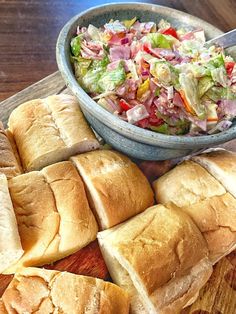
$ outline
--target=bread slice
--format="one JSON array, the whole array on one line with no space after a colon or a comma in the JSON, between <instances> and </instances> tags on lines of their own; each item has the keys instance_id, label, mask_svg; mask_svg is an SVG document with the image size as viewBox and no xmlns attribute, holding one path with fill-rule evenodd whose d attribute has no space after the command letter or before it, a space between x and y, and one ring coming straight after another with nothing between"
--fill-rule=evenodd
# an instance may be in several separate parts
<instances>
[{"instance_id":1,"label":"bread slice","mask_svg":"<svg viewBox=\"0 0 236 314\"><path fill-rule=\"evenodd\" d=\"M25 252L21 259L14 265L5 271L5 273L14 273L19 268L23 266L30 266L43 265L58 260L75 252L82 248L95 239L98 229L97 224L88 204L82 180L71 162L67 161L48 166L41 171L36 171L13 178L8 182L17 220L22 245Z\"/></svg>"},{"instance_id":2,"label":"bread slice","mask_svg":"<svg viewBox=\"0 0 236 314\"><path fill-rule=\"evenodd\" d=\"M128 292L131 296L131 305L132 313L140 313L140 308L143 313L177 313L185 306L194 301L199 291L209 278L212 272L212 267L208 257L208 252L205 240L196 226L190 218L184 213L178 210L169 209L160 204L147 209L147 210L126 222L105 231L98 233L98 241L110 273L114 281Z\"/></svg>"},{"instance_id":3,"label":"bread slice","mask_svg":"<svg viewBox=\"0 0 236 314\"><path fill-rule=\"evenodd\" d=\"M10 132L7 133L4 129L2 122L0 120L0 173L2 173L6 175L8 179L9 179L22 173L22 169L16 151L14 151L14 146L10 145L15 143Z\"/></svg>"},{"instance_id":4,"label":"bread slice","mask_svg":"<svg viewBox=\"0 0 236 314\"><path fill-rule=\"evenodd\" d=\"M127 157L115 151L109 150L99 150L72 157L71 159L77 168L86 185L91 207L94 211L98 219L100 225L102 229L106 229L118 224L143 211L154 203L154 198L153 192L149 183L139 168Z\"/></svg>"},{"instance_id":5,"label":"bread slice","mask_svg":"<svg viewBox=\"0 0 236 314\"><path fill-rule=\"evenodd\" d=\"M192 161L185 161L169 172L157 180L153 183L157 201L169 207L175 208L176 206L189 215L194 221L203 234L207 242L210 254L210 258L213 264L236 248L236 199L229 193L225 189L211 174L200 165Z\"/></svg>"},{"instance_id":6,"label":"bread slice","mask_svg":"<svg viewBox=\"0 0 236 314\"><path fill-rule=\"evenodd\" d=\"M236 198L236 153L225 150L218 150L192 157L192 159L203 167L221 183L225 188L229 192Z\"/></svg>"},{"instance_id":7,"label":"bread slice","mask_svg":"<svg viewBox=\"0 0 236 314\"><path fill-rule=\"evenodd\" d=\"M24 169L28 171L39 170L46 166L60 161L67 160L70 156L95 149L99 148L99 144L94 134L87 123L80 109L76 98L69 95L61 94L48 97L44 99L38 99L27 102L19 106L11 113L8 124L10 130L13 134L22 162Z\"/></svg>"},{"instance_id":8,"label":"bread slice","mask_svg":"<svg viewBox=\"0 0 236 314\"><path fill-rule=\"evenodd\" d=\"M12 264L18 261L21 257L24 252L22 248L18 231L16 219L13 208L12 203L9 192L8 187L7 179L5 175L0 174L0 273L6 270Z\"/></svg>"},{"instance_id":9,"label":"bread slice","mask_svg":"<svg viewBox=\"0 0 236 314\"><path fill-rule=\"evenodd\" d=\"M47 270L35 268L25 268L15 275L2 297L3 303L8 313L13 313L23 314L28 313L49 314L53 313L76 314L85 314L83 313L94 314L102 313L111 314L129 314L129 302L127 293L117 286L111 283L95 278L78 275L66 272L60 272L52 270Z\"/></svg>"},{"instance_id":10,"label":"bread slice","mask_svg":"<svg viewBox=\"0 0 236 314\"><path fill-rule=\"evenodd\" d=\"M154 190L157 202L162 204L166 204L170 202L174 204L179 207L191 205L196 203L207 198L218 195L222 195L226 193L225 188L210 174L206 170L196 163L192 161L185 161L173 169L165 174L155 181L153 183Z\"/></svg>"}]
</instances>

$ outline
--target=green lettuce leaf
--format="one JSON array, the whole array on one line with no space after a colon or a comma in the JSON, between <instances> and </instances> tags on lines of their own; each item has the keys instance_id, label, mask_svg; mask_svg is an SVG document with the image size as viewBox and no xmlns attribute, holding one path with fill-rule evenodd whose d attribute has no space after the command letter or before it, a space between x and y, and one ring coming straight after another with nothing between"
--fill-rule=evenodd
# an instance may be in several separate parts
<instances>
[{"instance_id":1,"label":"green lettuce leaf","mask_svg":"<svg viewBox=\"0 0 236 314\"><path fill-rule=\"evenodd\" d=\"M223 88L225 87L218 87L214 86L208 90L205 95L213 101L216 102L219 100L223 99L227 99L232 100L236 99L236 93L234 93L229 87Z\"/></svg>"},{"instance_id":2,"label":"green lettuce leaf","mask_svg":"<svg viewBox=\"0 0 236 314\"><path fill-rule=\"evenodd\" d=\"M107 56L106 56L101 60L94 60L91 65L87 70L86 74L79 79L79 82L82 86L87 92L91 92L98 93L103 92L103 89L100 87L99 82L100 79L102 75L106 70L106 68L109 62L109 60Z\"/></svg>"},{"instance_id":3,"label":"green lettuce leaf","mask_svg":"<svg viewBox=\"0 0 236 314\"><path fill-rule=\"evenodd\" d=\"M121 85L125 80L126 78L126 74L123 66L121 62L120 63L117 68L111 71L106 70L108 71L103 72L99 79L98 84L99 88L104 92L110 91L114 90L117 86Z\"/></svg>"},{"instance_id":4,"label":"green lettuce leaf","mask_svg":"<svg viewBox=\"0 0 236 314\"><path fill-rule=\"evenodd\" d=\"M214 85L214 83L211 77L207 76L203 77L199 80L198 85L198 94L200 98Z\"/></svg>"},{"instance_id":5,"label":"green lettuce leaf","mask_svg":"<svg viewBox=\"0 0 236 314\"><path fill-rule=\"evenodd\" d=\"M166 123L161 124L163 125L157 126L150 126L150 129L153 131L164 134L169 134L169 125Z\"/></svg>"},{"instance_id":6,"label":"green lettuce leaf","mask_svg":"<svg viewBox=\"0 0 236 314\"><path fill-rule=\"evenodd\" d=\"M182 73L179 75L179 79L181 87L181 88L184 92L186 98L190 106L194 111L200 119L204 119L206 114L206 112L205 108L203 104L201 104L198 92L198 83L197 79L193 76L193 74L189 72L190 73Z\"/></svg>"},{"instance_id":7,"label":"green lettuce leaf","mask_svg":"<svg viewBox=\"0 0 236 314\"><path fill-rule=\"evenodd\" d=\"M162 84L166 86L168 86L173 85L177 90L179 87L179 70L169 63L169 62L156 59L157 58L154 58L150 60L150 73Z\"/></svg>"},{"instance_id":8,"label":"green lettuce leaf","mask_svg":"<svg viewBox=\"0 0 236 314\"><path fill-rule=\"evenodd\" d=\"M174 42L176 41L174 37L172 36L166 35L159 33L148 33L144 38L144 40L151 43L153 49L154 48L160 48L171 49Z\"/></svg>"},{"instance_id":9,"label":"green lettuce leaf","mask_svg":"<svg viewBox=\"0 0 236 314\"><path fill-rule=\"evenodd\" d=\"M81 43L83 35L84 34L81 34L73 38L72 39L70 44L71 48L71 51L74 56L78 56L80 53L81 47Z\"/></svg>"}]
</instances>

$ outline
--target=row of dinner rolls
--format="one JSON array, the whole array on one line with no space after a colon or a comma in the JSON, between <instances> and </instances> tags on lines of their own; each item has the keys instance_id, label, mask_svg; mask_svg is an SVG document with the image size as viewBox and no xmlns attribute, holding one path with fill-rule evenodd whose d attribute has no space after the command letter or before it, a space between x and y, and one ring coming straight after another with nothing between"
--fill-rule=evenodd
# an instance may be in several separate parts
<instances>
[{"instance_id":1,"label":"row of dinner rolls","mask_svg":"<svg viewBox=\"0 0 236 314\"><path fill-rule=\"evenodd\" d=\"M16 233L15 224L6 217L9 208L13 208L17 221L20 238L24 253L19 260L15 254L16 261L15 265L9 258L7 268L4 263L1 268L5 274L15 273L21 266L28 266L43 265L56 261L77 251L96 239L98 229L105 229L118 224L144 210L154 203L154 195L149 183L137 166L126 157L119 153L109 150L98 150L72 157L70 161L59 162L46 167L39 171L34 171L17 176L8 180L0 180L0 190L4 191L9 194L4 203L1 204L1 218L3 226L0 230L0 242L5 243L10 232ZM3 246L2 251L9 255L8 247ZM18 247L17 252L22 248Z\"/></svg>"},{"instance_id":2,"label":"row of dinner rolls","mask_svg":"<svg viewBox=\"0 0 236 314\"><path fill-rule=\"evenodd\" d=\"M184 307L194 302L201 288L209 278L212 272L212 265L235 248L236 240L235 191L236 181L236 155L226 151L218 151L197 156L179 165L154 182L153 186L157 202L162 204L152 206L154 202L153 192L147 180L135 164L122 154L109 150L100 150L82 153L99 147L97 140L85 120L74 97L66 95L49 96L43 100L34 100L20 106L12 113L8 124L10 130L0 132L0 155L12 157L0 160L0 172L5 173L9 180L2 174L0 178L0 196L2 195L0 218L0 261L0 270L16 275L0 301L0 313L48 313L60 311L67 313L128 313L131 302L131 313L143 314L156 313L178 313ZM33 268L28 266L42 265L55 261L76 251L94 240L96 236L113 281L124 290L93 278ZM4 263L6 255L12 257ZM8 237L10 245L5 245ZM20 174L24 171L30 173Z\"/></svg>"},{"instance_id":3,"label":"row of dinner rolls","mask_svg":"<svg viewBox=\"0 0 236 314\"><path fill-rule=\"evenodd\" d=\"M178 207L191 217L201 231L207 241L210 253L210 257L213 263L217 262L221 258L229 253L236 248L236 154L225 150L218 150L196 156L189 160L185 161L158 179L153 184L157 202L172 208Z\"/></svg>"},{"instance_id":4,"label":"row of dinner rolls","mask_svg":"<svg viewBox=\"0 0 236 314\"><path fill-rule=\"evenodd\" d=\"M121 224L107 230L98 233L99 244L113 281L129 293L131 300L131 313L142 314L179 313L181 309L193 303L197 297L200 290L209 278L212 272L212 266L221 258L235 249L236 245L236 201L235 197L236 175L236 154L229 151L219 150L217 151L203 154L181 163L158 179L153 183L156 199L159 204L152 207Z\"/></svg>"},{"instance_id":5,"label":"row of dinner rolls","mask_svg":"<svg viewBox=\"0 0 236 314\"><path fill-rule=\"evenodd\" d=\"M127 293L116 285L99 279L95 278L72 274L73 273L55 271L29 267L21 269L14 277L0 300L0 314L9 314L13 313L24 314L29 314L33 313L42 314L60 313L67 314L129 314L129 298Z\"/></svg>"}]
</instances>

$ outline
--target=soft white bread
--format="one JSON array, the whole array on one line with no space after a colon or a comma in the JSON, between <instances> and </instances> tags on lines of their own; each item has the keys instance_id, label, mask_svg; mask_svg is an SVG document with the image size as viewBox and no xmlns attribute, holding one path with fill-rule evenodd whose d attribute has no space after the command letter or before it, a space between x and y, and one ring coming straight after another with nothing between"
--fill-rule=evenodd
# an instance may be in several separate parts
<instances>
[{"instance_id":1,"label":"soft white bread","mask_svg":"<svg viewBox=\"0 0 236 314\"><path fill-rule=\"evenodd\" d=\"M9 181L9 187L17 220L22 245L25 252L21 259L14 265L5 271L5 273L14 273L19 267L41 265L58 260L75 252L85 246L96 238L96 234L98 229L97 224L88 204L82 180L71 162L67 161L48 166L41 171L36 171L19 176L14 178Z\"/></svg>"},{"instance_id":2,"label":"soft white bread","mask_svg":"<svg viewBox=\"0 0 236 314\"><path fill-rule=\"evenodd\" d=\"M127 293L117 286L111 283L95 278L78 275L66 272L60 272L52 270L47 270L35 268L25 268L15 275L2 297L3 303L8 314L13 313L23 314L28 313L49 314L53 313L74 314L129 314L129 302Z\"/></svg>"},{"instance_id":3,"label":"soft white bread","mask_svg":"<svg viewBox=\"0 0 236 314\"><path fill-rule=\"evenodd\" d=\"M190 161L185 161L173 169L165 174L155 181L153 183L154 190L157 202L162 204L166 204L170 202L174 204L179 207L191 205L208 198L213 196L226 194L225 188L211 175L203 168L199 165L194 162Z\"/></svg>"},{"instance_id":4,"label":"soft white bread","mask_svg":"<svg viewBox=\"0 0 236 314\"><path fill-rule=\"evenodd\" d=\"M226 191L224 187L207 171L198 164L192 161L185 161L158 179L153 184L156 196L158 202L173 208L178 207L189 215L194 221L203 234L207 242L210 253L210 259L214 265L219 259L233 251L236 246L236 199Z\"/></svg>"},{"instance_id":5,"label":"soft white bread","mask_svg":"<svg viewBox=\"0 0 236 314\"><path fill-rule=\"evenodd\" d=\"M9 192L8 187L7 179L5 175L0 174L0 274L4 271L12 264L18 261L21 257L24 252L23 251L20 240L16 219L13 208L12 203Z\"/></svg>"},{"instance_id":6,"label":"soft white bread","mask_svg":"<svg viewBox=\"0 0 236 314\"><path fill-rule=\"evenodd\" d=\"M193 222L186 214L181 211L167 208L162 205L157 205L150 208L126 222L107 230L98 233L99 244L109 270L114 282L126 290L131 296L131 307L133 313L177 313L185 306L194 301L199 291L209 278L212 272L212 266L208 259L208 252L206 243L201 233Z\"/></svg>"},{"instance_id":7,"label":"soft white bread","mask_svg":"<svg viewBox=\"0 0 236 314\"><path fill-rule=\"evenodd\" d=\"M66 160L71 156L76 154L99 148L99 144L94 134L87 123L80 109L76 98L69 95L61 94L48 97L44 99L38 99L27 102L19 106L11 113L8 124L10 130L13 134L21 159L24 169L28 171L35 170L39 170L46 166L59 161Z\"/></svg>"},{"instance_id":8,"label":"soft white bread","mask_svg":"<svg viewBox=\"0 0 236 314\"><path fill-rule=\"evenodd\" d=\"M71 158L78 170L85 183L89 197L90 205L98 219L100 225L102 229L106 229L118 224L143 211L154 203L154 198L153 192L149 183L139 168L127 157L115 151L109 150L99 150L75 156Z\"/></svg>"},{"instance_id":9,"label":"soft white bread","mask_svg":"<svg viewBox=\"0 0 236 314\"><path fill-rule=\"evenodd\" d=\"M236 153L225 150L218 150L192 157L192 161L193 160L198 163L203 167L219 181L225 188L229 192L236 198Z\"/></svg>"},{"instance_id":10,"label":"soft white bread","mask_svg":"<svg viewBox=\"0 0 236 314\"><path fill-rule=\"evenodd\" d=\"M10 132L7 133L4 129L2 122L0 120L0 173L2 173L6 175L8 179L9 179L22 173L22 171L17 154L17 153L14 149L14 141Z\"/></svg>"}]
</instances>

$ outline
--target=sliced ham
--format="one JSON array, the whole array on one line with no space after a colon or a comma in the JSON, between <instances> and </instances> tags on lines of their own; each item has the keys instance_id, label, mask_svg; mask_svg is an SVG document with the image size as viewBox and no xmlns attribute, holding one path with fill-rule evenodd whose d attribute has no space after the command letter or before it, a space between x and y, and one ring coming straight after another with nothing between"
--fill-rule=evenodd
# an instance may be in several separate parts
<instances>
[{"instance_id":1,"label":"sliced ham","mask_svg":"<svg viewBox=\"0 0 236 314\"><path fill-rule=\"evenodd\" d=\"M110 61L112 62L120 60L126 60L130 59L130 47L128 46L118 46L110 48L110 53L109 58L110 56Z\"/></svg>"}]
</instances>

